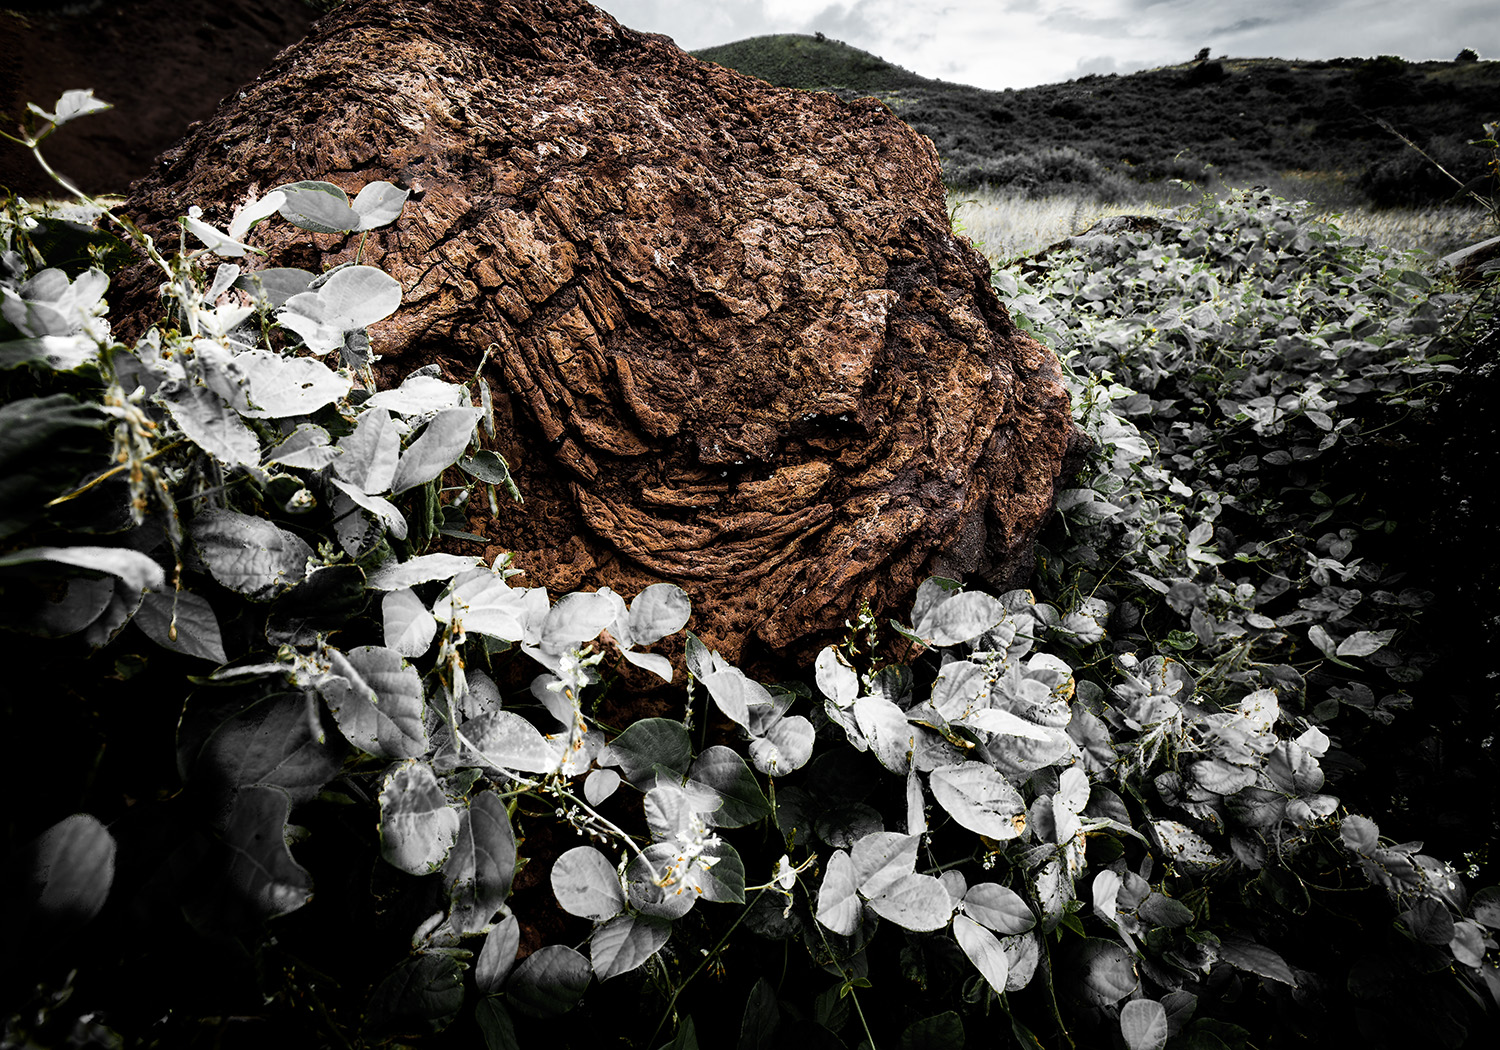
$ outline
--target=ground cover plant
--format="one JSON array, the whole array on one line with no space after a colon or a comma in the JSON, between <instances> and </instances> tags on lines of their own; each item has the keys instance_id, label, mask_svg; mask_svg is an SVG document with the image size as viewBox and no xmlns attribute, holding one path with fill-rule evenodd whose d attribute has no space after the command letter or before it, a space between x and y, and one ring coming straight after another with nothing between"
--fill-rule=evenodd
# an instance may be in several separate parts
<instances>
[{"instance_id":1,"label":"ground cover plant","mask_svg":"<svg viewBox=\"0 0 1500 1050\"><path fill-rule=\"evenodd\" d=\"M53 685L47 697L6 696L14 739L48 744L53 774L8 815L11 926L33 950L7 956L5 1045L664 1046L1254 1046L1293 1035L1458 1046L1500 1014L1490 822L1443 851L1392 837L1380 793L1335 794L1368 743L1424 705L1423 586L1366 552L1402 520L1341 473L1385 428L1427 408L1494 317L1494 296L1437 284L1405 256L1348 240L1269 195L1251 195L1070 246L994 276L1001 298L1066 361L1078 421L1095 443L1046 540L1032 589L988 594L981 581L930 580L893 616L851 608L846 636L780 682L755 682L693 637L688 600L674 587L552 595L464 551L467 501L524 498L487 444L490 392L481 378L418 373L376 390L366 330L400 305L397 282L358 262L321 273L243 265L262 221L350 237L401 219L406 193L377 182L350 198L323 182L271 188L218 230L189 210L173 253L90 201L70 210L8 202L0 227L0 458L5 462L0 561L6 657ZM166 317L133 347L111 338L106 303L110 270L143 252L162 272ZM71 91L19 135L29 148L100 103ZM629 666L662 679L645 717L612 724ZM685 631L679 665L650 647Z\"/></svg>"}]
</instances>

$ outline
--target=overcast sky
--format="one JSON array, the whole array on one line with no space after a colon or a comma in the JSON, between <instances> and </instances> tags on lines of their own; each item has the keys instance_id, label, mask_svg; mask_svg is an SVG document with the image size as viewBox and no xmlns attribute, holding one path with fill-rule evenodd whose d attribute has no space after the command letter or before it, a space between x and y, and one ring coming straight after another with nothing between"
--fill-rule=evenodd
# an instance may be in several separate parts
<instances>
[{"instance_id":1,"label":"overcast sky","mask_svg":"<svg viewBox=\"0 0 1500 1050\"><path fill-rule=\"evenodd\" d=\"M1486 58L1500 58L1500 5L1494 0L843 0L837 3L820 0L592 0L628 27L670 35L682 49L693 50L766 34L822 32L924 76L994 89L1054 83L1091 73L1128 72L1191 60L1202 46L1217 56L1301 58L1362 57L1394 53L1412 60L1451 59L1466 46Z\"/></svg>"}]
</instances>

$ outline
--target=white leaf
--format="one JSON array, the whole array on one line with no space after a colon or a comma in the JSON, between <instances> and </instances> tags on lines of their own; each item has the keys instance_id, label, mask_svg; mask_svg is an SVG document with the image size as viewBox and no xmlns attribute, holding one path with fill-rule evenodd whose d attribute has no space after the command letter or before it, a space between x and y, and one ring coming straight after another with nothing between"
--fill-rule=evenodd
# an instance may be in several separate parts
<instances>
[{"instance_id":1,"label":"white leaf","mask_svg":"<svg viewBox=\"0 0 1500 1050\"><path fill-rule=\"evenodd\" d=\"M409 587L387 592L382 602L384 637L387 646L407 658L418 658L429 650L436 633L437 623L426 607Z\"/></svg>"},{"instance_id":2,"label":"white leaf","mask_svg":"<svg viewBox=\"0 0 1500 1050\"><path fill-rule=\"evenodd\" d=\"M869 696L856 699L852 707L857 725L882 765L893 772L905 775L910 767L915 733L904 712L894 702L881 698Z\"/></svg>"},{"instance_id":3,"label":"white leaf","mask_svg":"<svg viewBox=\"0 0 1500 1050\"><path fill-rule=\"evenodd\" d=\"M831 856L819 890L816 919L830 930L845 936L851 935L858 926L861 908L856 890L854 865L848 854L841 850L835 850Z\"/></svg>"},{"instance_id":4,"label":"white leaf","mask_svg":"<svg viewBox=\"0 0 1500 1050\"><path fill-rule=\"evenodd\" d=\"M1009 975L1009 964L1006 954L995 936L965 915L959 914L953 917L953 931L960 948L994 990L1001 995L1005 992Z\"/></svg>"}]
</instances>

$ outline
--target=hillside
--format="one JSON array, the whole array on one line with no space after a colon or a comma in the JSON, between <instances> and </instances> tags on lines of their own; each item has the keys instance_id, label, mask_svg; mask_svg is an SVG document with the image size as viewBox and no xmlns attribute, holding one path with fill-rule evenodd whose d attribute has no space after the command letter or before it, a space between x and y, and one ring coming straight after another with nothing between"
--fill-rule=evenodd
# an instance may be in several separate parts
<instances>
[{"instance_id":1,"label":"hillside","mask_svg":"<svg viewBox=\"0 0 1500 1050\"><path fill-rule=\"evenodd\" d=\"M1465 144L1500 114L1500 61L1408 63L1396 57L1318 61L1223 59L1164 67L1123 76L1094 76L1026 89L995 91L924 78L848 45L804 35L758 37L694 53L699 57L787 87L834 91L846 97L873 95L936 144L950 185L1009 184L1022 188L1081 182L1108 194L1127 190L1120 180L1151 181L1172 178L1204 180L1208 164L1232 179L1293 172L1319 174L1357 189L1377 204L1419 203L1449 198L1455 188L1379 123L1385 120L1465 179L1484 174L1484 154Z\"/></svg>"}]
</instances>

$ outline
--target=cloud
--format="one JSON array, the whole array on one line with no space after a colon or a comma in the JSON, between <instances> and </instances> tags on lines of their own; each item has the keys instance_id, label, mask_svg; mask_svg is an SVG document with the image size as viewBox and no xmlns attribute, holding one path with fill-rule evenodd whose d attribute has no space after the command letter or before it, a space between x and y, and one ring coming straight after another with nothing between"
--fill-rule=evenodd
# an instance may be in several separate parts
<instances>
[{"instance_id":1,"label":"cloud","mask_svg":"<svg viewBox=\"0 0 1500 1050\"><path fill-rule=\"evenodd\" d=\"M1202 46L1235 57L1328 58L1396 53L1411 59L1450 59L1464 46L1485 55L1500 56L1500 20L1493 17L1493 0L1452 0L1423 4L1407 0L1113 0L723 0L708 4L688 4L675 0L602 0L598 5L632 28L667 34L688 51L767 34L821 32L920 74L993 89L1051 83L1092 73L1127 72L1190 61Z\"/></svg>"}]
</instances>

